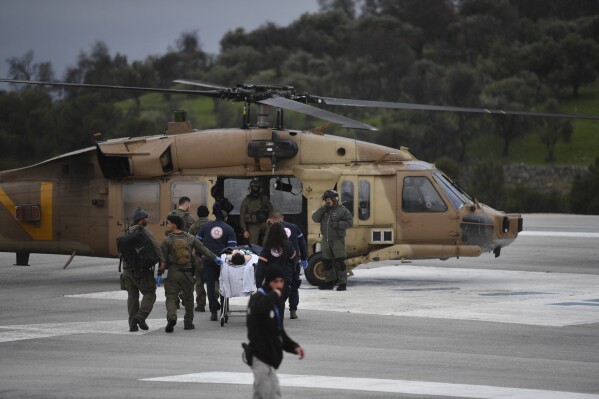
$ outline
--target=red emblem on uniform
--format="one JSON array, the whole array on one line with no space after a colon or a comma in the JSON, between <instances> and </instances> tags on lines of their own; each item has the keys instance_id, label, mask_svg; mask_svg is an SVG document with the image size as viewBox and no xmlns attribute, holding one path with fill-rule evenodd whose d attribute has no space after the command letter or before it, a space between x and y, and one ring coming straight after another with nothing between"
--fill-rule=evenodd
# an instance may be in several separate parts
<instances>
[{"instance_id":1,"label":"red emblem on uniform","mask_svg":"<svg viewBox=\"0 0 599 399\"><path fill-rule=\"evenodd\" d=\"M218 227L213 227L210 232L212 238L214 239L218 239L222 237L223 235L223 230L222 228L217 226Z\"/></svg>"},{"instance_id":2,"label":"red emblem on uniform","mask_svg":"<svg viewBox=\"0 0 599 399\"><path fill-rule=\"evenodd\" d=\"M274 248L272 248L271 251L271 255L275 257L280 257L282 255L283 251L278 250Z\"/></svg>"}]
</instances>

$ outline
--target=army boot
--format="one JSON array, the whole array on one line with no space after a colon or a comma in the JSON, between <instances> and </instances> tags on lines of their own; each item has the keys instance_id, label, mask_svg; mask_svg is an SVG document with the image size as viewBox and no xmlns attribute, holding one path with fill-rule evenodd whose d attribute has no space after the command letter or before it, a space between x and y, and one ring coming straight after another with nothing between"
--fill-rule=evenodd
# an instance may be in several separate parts
<instances>
[{"instance_id":1,"label":"army boot","mask_svg":"<svg viewBox=\"0 0 599 399\"><path fill-rule=\"evenodd\" d=\"M171 333L173 332L173 328L176 324L177 321L175 320L169 320L165 328L165 332L167 333Z\"/></svg>"},{"instance_id":2,"label":"army boot","mask_svg":"<svg viewBox=\"0 0 599 399\"><path fill-rule=\"evenodd\" d=\"M346 284L339 284L338 288L337 286L337 291L346 291L347 287L346 289Z\"/></svg>"},{"instance_id":3,"label":"army boot","mask_svg":"<svg viewBox=\"0 0 599 399\"><path fill-rule=\"evenodd\" d=\"M298 317L296 313L296 310L290 310L290 319L297 319Z\"/></svg>"},{"instance_id":4,"label":"army boot","mask_svg":"<svg viewBox=\"0 0 599 399\"><path fill-rule=\"evenodd\" d=\"M136 322L142 330L148 330L149 328L147 324L143 318L141 316L137 315L134 318Z\"/></svg>"},{"instance_id":5,"label":"army boot","mask_svg":"<svg viewBox=\"0 0 599 399\"><path fill-rule=\"evenodd\" d=\"M195 325L191 322L185 322L184 326L184 330L190 330L195 329Z\"/></svg>"},{"instance_id":6,"label":"army boot","mask_svg":"<svg viewBox=\"0 0 599 399\"><path fill-rule=\"evenodd\" d=\"M211 315L211 316L210 320L213 321L217 321L217 314L216 312L212 312Z\"/></svg>"},{"instance_id":7,"label":"army boot","mask_svg":"<svg viewBox=\"0 0 599 399\"><path fill-rule=\"evenodd\" d=\"M195 309L193 309L197 312L205 312L205 306L203 306L197 305Z\"/></svg>"}]
</instances>

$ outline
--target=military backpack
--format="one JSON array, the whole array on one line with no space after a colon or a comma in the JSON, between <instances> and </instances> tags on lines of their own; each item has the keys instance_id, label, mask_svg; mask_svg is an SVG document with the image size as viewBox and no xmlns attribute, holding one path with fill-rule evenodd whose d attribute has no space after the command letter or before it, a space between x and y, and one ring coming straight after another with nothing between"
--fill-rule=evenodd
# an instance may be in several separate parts
<instances>
[{"instance_id":1,"label":"military backpack","mask_svg":"<svg viewBox=\"0 0 599 399\"><path fill-rule=\"evenodd\" d=\"M185 234L179 236L175 235L171 236L172 237L171 250L171 259L173 263L179 265L183 266L190 265L192 261L192 250L189 238L190 237L187 233L183 233Z\"/></svg>"},{"instance_id":2,"label":"military backpack","mask_svg":"<svg viewBox=\"0 0 599 399\"><path fill-rule=\"evenodd\" d=\"M136 228L127 232L123 235L117 238L117 248L120 253L122 258L132 270L136 274L148 271L158 263L159 259L154 249L154 246L151 239L145 232L143 228Z\"/></svg>"}]
</instances>

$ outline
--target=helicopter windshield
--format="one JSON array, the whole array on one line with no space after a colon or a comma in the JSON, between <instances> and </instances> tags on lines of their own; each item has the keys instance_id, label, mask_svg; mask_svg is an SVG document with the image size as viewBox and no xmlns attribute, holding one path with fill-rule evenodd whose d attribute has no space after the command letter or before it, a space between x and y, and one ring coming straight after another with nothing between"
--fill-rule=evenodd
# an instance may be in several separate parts
<instances>
[{"instance_id":1,"label":"helicopter windshield","mask_svg":"<svg viewBox=\"0 0 599 399\"><path fill-rule=\"evenodd\" d=\"M463 191L459 185L440 172L436 170L433 174L433 177L442 188L454 206L458 209L465 205L473 202L471 198Z\"/></svg>"}]
</instances>

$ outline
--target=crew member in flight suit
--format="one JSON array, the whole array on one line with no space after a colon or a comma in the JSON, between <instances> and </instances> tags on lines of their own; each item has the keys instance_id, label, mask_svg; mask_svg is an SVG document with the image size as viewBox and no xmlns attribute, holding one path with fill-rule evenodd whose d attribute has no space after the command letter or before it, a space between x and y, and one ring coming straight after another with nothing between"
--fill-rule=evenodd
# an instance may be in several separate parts
<instances>
[{"instance_id":1,"label":"crew member in flight suit","mask_svg":"<svg viewBox=\"0 0 599 399\"><path fill-rule=\"evenodd\" d=\"M319 286L319 289L333 289L336 283L340 283L336 291L346 291L347 275L345 262L346 254L345 243L346 229L352 227L353 223L353 218L349 210L339 203L339 198L338 193L334 190L327 190L322 197L325 202L324 206L314 212L312 216L313 222L320 223L321 237L322 235L321 245L324 271L326 280L325 284Z\"/></svg>"},{"instance_id":2,"label":"crew member in flight suit","mask_svg":"<svg viewBox=\"0 0 599 399\"><path fill-rule=\"evenodd\" d=\"M243 231L244 238L251 244L259 244L261 235L264 235L266 228L266 222L269 216L273 212L273 207L267 195L262 193L262 186L260 182L254 179L249 186L250 193L243 200L240 207L240 224Z\"/></svg>"}]
</instances>

